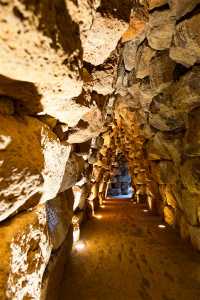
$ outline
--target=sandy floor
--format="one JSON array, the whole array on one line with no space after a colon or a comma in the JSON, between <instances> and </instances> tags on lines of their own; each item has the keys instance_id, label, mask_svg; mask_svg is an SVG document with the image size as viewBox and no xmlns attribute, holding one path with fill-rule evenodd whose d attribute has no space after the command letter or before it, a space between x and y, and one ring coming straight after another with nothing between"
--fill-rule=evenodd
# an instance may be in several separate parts
<instances>
[{"instance_id":1,"label":"sandy floor","mask_svg":"<svg viewBox=\"0 0 200 300\"><path fill-rule=\"evenodd\" d=\"M65 275L60 300L161 300L200 300L200 254L192 250L189 245L180 240L178 234L168 227L159 229L158 225L162 223L160 219L143 210L146 208L141 205L135 205L127 200L110 200L106 202L105 208L101 208L97 213L103 217L100 219L94 218L83 226L81 239L85 244L85 248L80 251L73 250L70 262L66 268Z\"/></svg>"}]
</instances>

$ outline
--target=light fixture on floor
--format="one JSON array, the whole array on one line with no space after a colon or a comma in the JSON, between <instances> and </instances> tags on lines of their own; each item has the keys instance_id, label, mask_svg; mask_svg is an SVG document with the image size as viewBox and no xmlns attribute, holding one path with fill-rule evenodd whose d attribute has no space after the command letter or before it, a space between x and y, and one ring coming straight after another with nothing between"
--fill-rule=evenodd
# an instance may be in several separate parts
<instances>
[{"instance_id":1,"label":"light fixture on floor","mask_svg":"<svg viewBox=\"0 0 200 300\"><path fill-rule=\"evenodd\" d=\"M98 219L102 219L102 215L94 215L94 217Z\"/></svg>"},{"instance_id":2,"label":"light fixture on floor","mask_svg":"<svg viewBox=\"0 0 200 300\"><path fill-rule=\"evenodd\" d=\"M86 245L85 244L83 241L79 241L74 244L74 248L78 251L80 251L84 250Z\"/></svg>"},{"instance_id":3,"label":"light fixture on floor","mask_svg":"<svg viewBox=\"0 0 200 300\"><path fill-rule=\"evenodd\" d=\"M73 243L75 243L79 241L80 237L80 231L79 220L77 216L73 216L72 220L73 230Z\"/></svg>"},{"instance_id":4,"label":"light fixture on floor","mask_svg":"<svg viewBox=\"0 0 200 300\"><path fill-rule=\"evenodd\" d=\"M166 228L166 225L162 224L159 224L158 227L161 228Z\"/></svg>"}]
</instances>

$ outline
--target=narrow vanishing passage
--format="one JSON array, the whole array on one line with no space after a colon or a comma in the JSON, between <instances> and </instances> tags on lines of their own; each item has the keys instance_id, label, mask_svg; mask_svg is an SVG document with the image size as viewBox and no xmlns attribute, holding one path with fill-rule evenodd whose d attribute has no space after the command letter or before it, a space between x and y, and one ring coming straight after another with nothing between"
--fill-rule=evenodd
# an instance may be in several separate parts
<instances>
[{"instance_id":1,"label":"narrow vanishing passage","mask_svg":"<svg viewBox=\"0 0 200 300\"><path fill-rule=\"evenodd\" d=\"M200 300L200 257L190 246L181 240L175 231L161 222L159 217L156 217L150 214L142 204L134 204L126 200L110 200L106 202L105 206L98 211L98 215L85 224L82 231L81 239L85 244L85 248L79 251L74 249L65 271L65 278L63 282L60 300L154 300Z\"/></svg>"}]
</instances>

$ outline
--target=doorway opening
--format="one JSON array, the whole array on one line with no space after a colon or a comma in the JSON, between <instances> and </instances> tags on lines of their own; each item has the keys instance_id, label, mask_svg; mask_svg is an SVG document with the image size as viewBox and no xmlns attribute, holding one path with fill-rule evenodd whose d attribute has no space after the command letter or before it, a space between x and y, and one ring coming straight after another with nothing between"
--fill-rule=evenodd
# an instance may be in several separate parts
<instances>
[{"instance_id":1,"label":"doorway opening","mask_svg":"<svg viewBox=\"0 0 200 300\"><path fill-rule=\"evenodd\" d=\"M133 196L133 190L131 184L131 176L129 175L127 162L123 154L119 153L116 157L116 161L112 163L111 174L110 179L108 183L107 188L106 198L125 199L131 199Z\"/></svg>"}]
</instances>

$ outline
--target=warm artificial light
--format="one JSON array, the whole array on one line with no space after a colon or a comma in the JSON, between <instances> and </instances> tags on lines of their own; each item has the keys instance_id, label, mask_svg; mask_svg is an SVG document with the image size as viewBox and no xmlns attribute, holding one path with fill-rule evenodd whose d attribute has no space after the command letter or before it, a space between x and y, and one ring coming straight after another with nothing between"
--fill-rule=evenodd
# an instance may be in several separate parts
<instances>
[{"instance_id":1,"label":"warm artificial light","mask_svg":"<svg viewBox=\"0 0 200 300\"><path fill-rule=\"evenodd\" d=\"M161 228L165 228L167 227L163 224L159 224L158 227Z\"/></svg>"},{"instance_id":2,"label":"warm artificial light","mask_svg":"<svg viewBox=\"0 0 200 300\"><path fill-rule=\"evenodd\" d=\"M82 241L77 241L79 242L75 243L74 248L79 251L84 250L85 246L85 243Z\"/></svg>"},{"instance_id":3,"label":"warm artificial light","mask_svg":"<svg viewBox=\"0 0 200 300\"><path fill-rule=\"evenodd\" d=\"M75 244L78 240L79 242L80 236L80 228L78 227L79 228L74 228L73 231L73 241Z\"/></svg>"},{"instance_id":4,"label":"warm artificial light","mask_svg":"<svg viewBox=\"0 0 200 300\"><path fill-rule=\"evenodd\" d=\"M80 231L79 220L77 216L75 216L72 218L73 230L73 242L75 243L79 241L80 237Z\"/></svg>"},{"instance_id":5,"label":"warm artificial light","mask_svg":"<svg viewBox=\"0 0 200 300\"><path fill-rule=\"evenodd\" d=\"M95 215L94 217L98 219L102 219L102 215Z\"/></svg>"}]
</instances>

